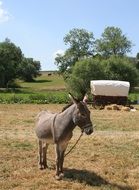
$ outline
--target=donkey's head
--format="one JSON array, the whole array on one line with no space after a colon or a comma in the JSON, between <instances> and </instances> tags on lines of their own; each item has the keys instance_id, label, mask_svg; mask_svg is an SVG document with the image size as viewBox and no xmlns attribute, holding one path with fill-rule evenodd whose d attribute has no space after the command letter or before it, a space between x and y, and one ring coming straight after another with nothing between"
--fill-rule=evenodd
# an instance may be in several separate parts
<instances>
[{"instance_id":1,"label":"donkey's head","mask_svg":"<svg viewBox=\"0 0 139 190\"><path fill-rule=\"evenodd\" d=\"M90 112L86 104L83 102L76 99L70 94L69 95L69 96L73 102L75 105L76 103L76 109L74 110L73 117L73 122L81 128L82 132L84 132L88 135L90 135L93 131L93 125L90 118Z\"/></svg>"}]
</instances>

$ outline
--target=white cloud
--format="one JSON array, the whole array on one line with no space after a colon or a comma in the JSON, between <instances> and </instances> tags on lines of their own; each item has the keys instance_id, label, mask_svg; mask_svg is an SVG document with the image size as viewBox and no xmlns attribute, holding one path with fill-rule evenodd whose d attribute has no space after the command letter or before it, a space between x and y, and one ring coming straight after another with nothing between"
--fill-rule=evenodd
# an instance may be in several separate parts
<instances>
[{"instance_id":1,"label":"white cloud","mask_svg":"<svg viewBox=\"0 0 139 190\"><path fill-rule=\"evenodd\" d=\"M1 0L0 3L0 23L7 22L10 18L10 13L9 15L8 11L5 10L2 6L3 4Z\"/></svg>"},{"instance_id":2,"label":"white cloud","mask_svg":"<svg viewBox=\"0 0 139 190\"><path fill-rule=\"evenodd\" d=\"M62 55L63 56L65 52L64 50L61 49L57 50L57 51L53 53L53 59L55 59L58 55Z\"/></svg>"}]
</instances>

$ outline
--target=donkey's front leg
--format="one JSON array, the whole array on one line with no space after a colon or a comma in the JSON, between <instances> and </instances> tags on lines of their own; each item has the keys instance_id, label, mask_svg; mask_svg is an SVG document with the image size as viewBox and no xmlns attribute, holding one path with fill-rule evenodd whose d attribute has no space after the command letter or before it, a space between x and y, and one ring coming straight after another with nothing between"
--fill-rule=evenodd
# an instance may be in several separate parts
<instances>
[{"instance_id":1,"label":"donkey's front leg","mask_svg":"<svg viewBox=\"0 0 139 190\"><path fill-rule=\"evenodd\" d=\"M59 173L60 177L64 177L63 167L64 157L64 152L66 151L61 151L60 154L60 158L59 169L60 175Z\"/></svg>"},{"instance_id":2,"label":"donkey's front leg","mask_svg":"<svg viewBox=\"0 0 139 190\"><path fill-rule=\"evenodd\" d=\"M64 177L63 169L64 155L65 151L67 147L67 144L69 143L65 143L63 144L56 144L56 179L58 180L62 179L63 175Z\"/></svg>"},{"instance_id":3,"label":"donkey's front leg","mask_svg":"<svg viewBox=\"0 0 139 190\"><path fill-rule=\"evenodd\" d=\"M64 159L64 154L66 150L68 144L68 140L67 142L62 143L59 145L60 149L60 162L59 166L60 174L61 177L64 177L63 167Z\"/></svg>"},{"instance_id":4,"label":"donkey's front leg","mask_svg":"<svg viewBox=\"0 0 139 190\"><path fill-rule=\"evenodd\" d=\"M56 174L55 178L58 180L62 179L61 178L59 174L60 174L59 168L60 164L60 153L59 146L60 145L56 144Z\"/></svg>"}]
</instances>

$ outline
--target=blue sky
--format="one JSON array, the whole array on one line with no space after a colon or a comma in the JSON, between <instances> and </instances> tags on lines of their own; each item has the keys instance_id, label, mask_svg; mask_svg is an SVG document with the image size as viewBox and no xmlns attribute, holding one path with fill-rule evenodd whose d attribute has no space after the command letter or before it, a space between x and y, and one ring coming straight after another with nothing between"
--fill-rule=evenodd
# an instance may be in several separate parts
<instances>
[{"instance_id":1,"label":"blue sky","mask_svg":"<svg viewBox=\"0 0 139 190\"><path fill-rule=\"evenodd\" d=\"M131 56L135 56L139 51L139 10L139 0L0 0L0 41L4 41L7 37L18 46L20 47L23 53L27 57L31 57L41 62L41 66L42 70L53 70L58 69L54 63L54 56L57 52L61 52L68 48L63 42L63 38L71 29L76 28L83 28L90 32L93 32L95 39L100 38L106 27L110 26L119 27L129 40L131 40L134 45L132 48Z\"/></svg>"}]
</instances>

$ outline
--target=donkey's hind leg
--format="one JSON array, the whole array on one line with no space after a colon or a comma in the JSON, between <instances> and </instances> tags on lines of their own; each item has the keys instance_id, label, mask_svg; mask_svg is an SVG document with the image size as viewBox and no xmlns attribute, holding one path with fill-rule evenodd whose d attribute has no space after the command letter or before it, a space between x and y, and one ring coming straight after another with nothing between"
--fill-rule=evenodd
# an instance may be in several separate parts
<instances>
[{"instance_id":1,"label":"donkey's hind leg","mask_svg":"<svg viewBox=\"0 0 139 190\"><path fill-rule=\"evenodd\" d=\"M39 168L42 169L46 169L47 167L47 161L46 156L48 145L47 143L42 141L43 140L39 140Z\"/></svg>"},{"instance_id":2,"label":"donkey's hind leg","mask_svg":"<svg viewBox=\"0 0 139 190\"><path fill-rule=\"evenodd\" d=\"M38 142L39 155L39 159L38 166L39 164L39 169L43 169L42 156L42 141L40 139Z\"/></svg>"},{"instance_id":3,"label":"donkey's hind leg","mask_svg":"<svg viewBox=\"0 0 139 190\"><path fill-rule=\"evenodd\" d=\"M47 161L47 152L48 144L45 142L43 142L42 149L42 161L43 167L44 169L48 168Z\"/></svg>"}]
</instances>

